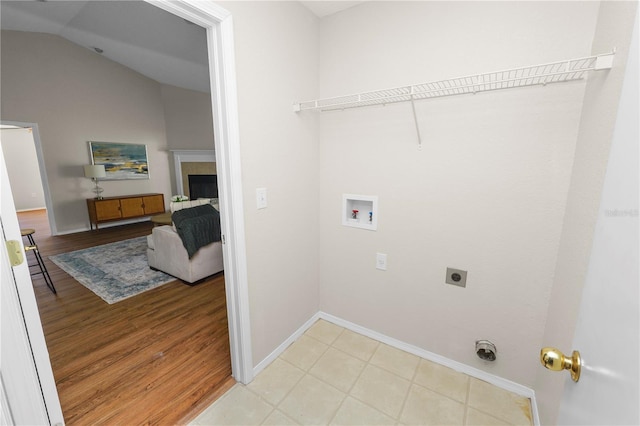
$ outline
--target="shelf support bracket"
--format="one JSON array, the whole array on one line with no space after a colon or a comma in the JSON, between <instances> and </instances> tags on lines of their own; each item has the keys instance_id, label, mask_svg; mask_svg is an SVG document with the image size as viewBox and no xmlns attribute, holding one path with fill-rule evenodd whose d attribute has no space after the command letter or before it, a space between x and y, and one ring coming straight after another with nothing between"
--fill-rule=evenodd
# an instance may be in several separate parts
<instances>
[{"instance_id":1,"label":"shelf support bracket","mask_svg":"<svg viewBox=\"0 0 640 426\"><path fill-rule=\"evenodd\" d=\"M599 70L608 69L612 68L616 50L615 51L615 47L611 53L597 56L596 61L594 68L595 70Z\"/></svg>"},{"instance_id":2,"label":"shelf support bracket","mask_svg":"<svg viewBox=\"0 0 640 426\"><path fill-rule=\"evenodd\" d=\"M422 150L422 141L418 120L415 105L415 100L413 95L411 95L411 103L413 116L417 134L418 140L418 150Z\"/></svg>"}]
</instances>

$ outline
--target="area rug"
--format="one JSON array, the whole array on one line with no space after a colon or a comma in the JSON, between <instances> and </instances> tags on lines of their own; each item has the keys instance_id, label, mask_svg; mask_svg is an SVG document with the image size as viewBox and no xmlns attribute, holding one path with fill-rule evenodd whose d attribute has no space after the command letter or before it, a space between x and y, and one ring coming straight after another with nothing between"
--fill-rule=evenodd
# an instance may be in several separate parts
<instances>
[{"instance_id":1,"label":"area rug","mask_svg":"<svg viewBox=\"0 0 640 426\"><path fill-rule=\"evenodd\" d=\"M146 237L145 236L52 256L48 258L83 285L110 304L115 303L160 286L176 279L160 271L155 271L149 268L146 254L147 244Z\"/></svg>"}]
</instances>

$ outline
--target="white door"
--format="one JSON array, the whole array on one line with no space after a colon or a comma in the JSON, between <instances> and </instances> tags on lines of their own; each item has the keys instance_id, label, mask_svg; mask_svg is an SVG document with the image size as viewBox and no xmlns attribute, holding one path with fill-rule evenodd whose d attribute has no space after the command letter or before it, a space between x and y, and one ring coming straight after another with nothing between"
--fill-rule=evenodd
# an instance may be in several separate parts
<instances>
[{"instance_id":1,"label":"white door","mask_svg":"<svg viewBox=\"0 0 640 426\"><path fill-rule=\"evenodd\" d=\"M638 170L639 142L638 119L640 115L638 104L640 72L638 66L639 47L638 38L638 16L637 14L608 165L589 267L585 283L573 348L581 352L582 368L579 383L572 382L568 375L558 419L558 424L640 425L639 398L639 281Z\"/></svg>"},{"instance_id":2,"label":"white door","mask_svg":"<svg viewBox=\"0 0 640 426\"><path fill-rule=\"evenodd\" d=\"M0 313L1 324L0 369L0 385L3 395L1 419L10 423L36 425L63 424L64 422L39 315L23 245L2 150L0 148L0 226L3 240L0 245L1 278ZM22 264L11 267L6 241L19 241L19 249L24 259Z\"/></svg>"}]
</instances>

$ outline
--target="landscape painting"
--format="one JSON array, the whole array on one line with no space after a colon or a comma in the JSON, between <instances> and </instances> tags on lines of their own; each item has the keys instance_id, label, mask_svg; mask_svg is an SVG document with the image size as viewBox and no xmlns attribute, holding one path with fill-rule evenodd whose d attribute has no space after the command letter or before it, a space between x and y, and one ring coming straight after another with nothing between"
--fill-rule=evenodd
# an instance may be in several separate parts
<instances>
[{"instance_id":1,"label":"landscape painting","mask_svg":"<svg viewBox=\"0 0 640 426\"><path fill-rule=\"evenodd\" d=\"M148 163L146 145L140 144L136 144L105 142L97 142L89 141L89 147L92 164L105 166L106 176L105 180L145 179L149 179Z\"/></svg>"}]
</instances>

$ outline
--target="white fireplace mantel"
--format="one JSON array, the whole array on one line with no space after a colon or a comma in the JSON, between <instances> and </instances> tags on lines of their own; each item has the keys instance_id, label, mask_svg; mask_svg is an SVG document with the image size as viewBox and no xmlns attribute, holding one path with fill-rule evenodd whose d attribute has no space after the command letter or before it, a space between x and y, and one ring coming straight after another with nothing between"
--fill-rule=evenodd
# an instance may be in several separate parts
<instances>
[{"instance_id":1,"label":"white fireplace mantel","mask_svg":"<svg viewBox=\"0 0 640 426\"><path fill-rule=\"evenodd\" d=\"M179 194L184 194L184 189L182 181L182 169L181 162L215 162L215 150L171 150L174 158L175 172L176 188Z\"/></svg>"}]
</instances>

